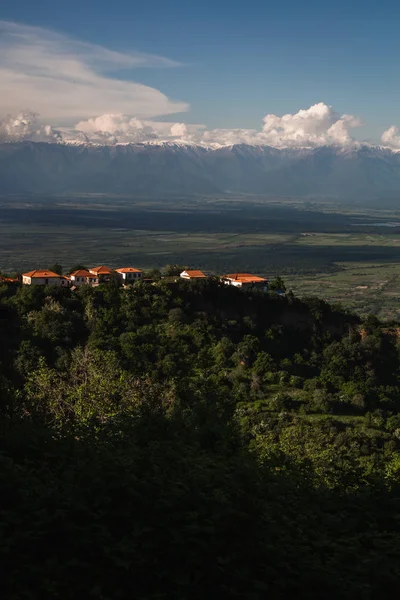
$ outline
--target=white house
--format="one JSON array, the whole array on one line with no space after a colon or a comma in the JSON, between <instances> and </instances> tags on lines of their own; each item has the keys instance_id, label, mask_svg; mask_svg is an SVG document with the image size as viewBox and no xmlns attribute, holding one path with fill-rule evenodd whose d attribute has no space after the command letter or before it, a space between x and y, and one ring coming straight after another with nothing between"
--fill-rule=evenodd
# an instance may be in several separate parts
<instances>
[{"instance_id":1,"label":"white house","mask_svg":"<svg viewBox=\"0 0 400 600\"><path fill-rule=\"evenodd\" d=\"M22 275L22 283L26 285L45 285L60 286L69 287L71 282L69 278L65 276L61 276L49 270L34 270L29 272Z\"/></svg>"},{"instance_id":2,"label":"white house","mask_svg":"<svg viewBox=\"0 0 400 600\"><path fill-rule=\"evenodd\" d=\"M224 283L228 285L232 285L240 288L247 289L253 287L262 288L266 288L268 284L267 279L260 277L247 273L237 273L225 275L221 278Z\"/></svg>"},{"instance_id":3,"label":"white house","mask_svg":"<svg viewBox=\"0 0 400 600\"><path fill-rule=\"evenodd\" d=\"M117 269L116 270L123 283L131 283L139 280L142 279L143 273L140 269L138 269L131 267L126 267Z\"/></svg>"},{"instance_id":4,"label":"white house","mask_svg":"<svg viewBox=\"0 0 400 600\"><path fill-rule=\"evenodd\" d=\"M97 277L99 283L103 282L107 282L111 280L116 274L115 270L112 269L106 266L101 266L89 269L89 272Z\"/></svg>"},{"instance_id":5,"label":"white house","mask_svg":"<svg viewBox=\"0 0 400 600\"><path fill-rule=\"evenodd\" d=\"M99 279L98 276L85 269L80 269L70 274L71 283L76 286L87 285L95 285L99 283Z\"/></svg>"},{"instance_id":6,"label":"white house","mask_svg":"<svg viewBox=\"0 0 400 600\"><path fill-rule=\"evenodd\" d=\"M180 272L180 277L187 280L200 279L205 279L208 277L200 270L186 270L181 273Z\"/></svg>"}]
</instances>

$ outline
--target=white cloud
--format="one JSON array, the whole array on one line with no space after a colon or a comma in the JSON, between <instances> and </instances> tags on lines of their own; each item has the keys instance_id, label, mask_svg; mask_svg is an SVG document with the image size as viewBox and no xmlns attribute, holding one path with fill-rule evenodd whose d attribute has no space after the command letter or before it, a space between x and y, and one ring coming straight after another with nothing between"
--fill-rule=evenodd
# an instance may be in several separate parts
<instances>
[{"instance_id":1,"label":"white cloud","mask_svg":"<svg viewBox=\"0 0 400 600\"><path fill-rule=\"evenodd\" d=\"M173 137L182 138L186 138L189 134L187 125L183 123L176 123L171 126L170 131L170 132Z\"/></svg>"},{"instance_id":2,"label":"white cloud","mask_svg":"<svg viewBox=\"0 0 400 600\"><path fill-rule=\"evenodd\" d=\"M400 132L399 128L395 126L392 126L384 132L381 137L381 142L385 145L390 147L394 149L400 149Z\"/></svg>"},{"instance_id":3,"label":"white cloud","mask_svg":"<svg viewBox=\"0 0 400 600\"><path fill-rule=\"evenodd\" d=\"M89 118L95 115L110 113L134 114L140 119L186 111L189 107L186 103L171 100L157 89L130 81L110 77L110 73L120 69L126 70L141 67L172 67L178 64L162 57L137 53L131 54L117 52L97 45L79 41L43 28L33 27L0 20L0 112L4 114L24 109L27 104L32 107L46 119L55 120L61 124L67 120Z\"/></svg>"},{"instance_id":4,"label":"white cloud","mask_svg":"<svg viewBox=\"0 0 400 600\"><path fill-rule=\"evenodd\" d=\"M37 116L31 113L22 113L15 118L8 117L0 123L0 139L13 140L74 141L89 142L112 145L118 143L133 143L158 140L192 142L207 146L242 144L267 145L278 148L291 147L303 147L307 148L328 145L350 147L358 144L350 134L350 130L360 124L360 120L350 115L339 115L328 105L320 103L292 114L287 114L281 117L269 113L264 119L263 129L215 129L207 130L204 125L149 120L121 113L105 113L98 116L78 121L74 127L60 127L56 129L40 123ZM391 144L400 146L400 134L396 128L392 128L383 134Z\"/></svg>"},{"instance_id":5,"label":"white cloud","mask_svg":"<svg viewBox=\"0 0 400 600\"><path fill-rule=\"evenodd\" d=\"M92 141L113 143L120 142L138 142L157 138L158 136L151 125L136 118L120 114L105 114L98 117L89 119L89 120L80 122L76 125L75 129L84 133Z\"/></svg>"},{"instance_id":6,"label":"white cloud","mask_svg":"<svg viewBox=\"0 0 400 600\"><path fill-rule=\"evenodd\" d=\"M212 144L217 143L224 145L241 144L260 144L264 143L259 138L259 134L256 130L250 129L214 129L206 131L201 137L203 142Z\"/></svg>"},{"instance_id":7,"label":"white cloud","mask_svg":"<svg viewBox=\"0 0 400 600\"><path fill-rule=\"evenodd\" d=\"M78 122L73 130L79 132L81 140L83 135L89 140L96 143L114 144L117 143L131 143L157 140L182 140L189 141L193 140L198 132L205 128L203 125L186 124L182 123L160 122L148 120L141 120L135 117L121 114L104 114L97 117L91 118L85 121ZM71 136L71 129L69 133Z\"/></svg>"},{"instance_id":8,"label":"white cloud","mask_svg":"<svg viewBox=\"0 0 400 600\"><path fill-rule=\"evenodd\" d=\"M331 106L321 102L306 109L302 109L294 114L286 114L281 117L271 114L264 116L264 126L260 138L265 143L277 147L312 147L326 145L339 145L348 146L355 142L348 131L352 128L361 125L361 121L351 115L341 115L333 110Z\"/></svg>"},{"instance_id":9,"label":"white cloud","mask_svg":"<svg viewBox=\"0 0 400 600\"><path fill-rule=\"evenodd\" d=\"M332 106L322 103L318 103L306 109L301 109L297 113L280 116L268 113L263 120L264 125L261 130L249 129L216 129L205 131L199 138L204 143L219 143L224 145L241 144L267 145L278 148L291 147L314 147L326 145L352 146L357 143L350 134L350 129L361 125L361 121L354 116L345 114L341 115L333 110Z\"/></svg>"},{"instance_id":10,"label":"white cloud","mask_svg":"<svg viewBox=\"0 0 400 600\"><path fill-rule=\"evenodd\" d=\"M110 144L161 139L189 141L206 145L213 144L231 145L236 143L267 145L278 147L314 147L324 145L350 146L356 143L349 132L360 124L359 118L335 112L332 107L321 102L296 113L282 115L266 114L261 130L247 129L218 129L206 130L205 126L178 122L158 122L154 118L186 111L189 104L171 100L158 89L119 78L112 78L112 73L122 69L126 71L142 67L175 67L178 63L162 57L137 53L121 53L101 46L80 41L47 29L24 25L0 20L0 114L19 113L17 117L7 117L0 122L0 138L8 140L76 140ZM399 144L397 129L390 128L384 135L388 143ZM43 123L39 121L36 112L43 116ZM50 127L49 123L56 123L57 129ZM25 110L26 104L35 112Z\"/></svg>"},{"instance_id":11,"label":"white cloud","mask_svg":"<svg viewBox=\"0 0 400 600\"><path fill-rule=\"evenodd\" d=\"M38 118L37 114L30 112L25 112L13 117L8 115L4 119L0 120L0 141L23 141L27 140L36 141L51 141L53 142L62 140L62 135L49 125L43 125Z\"/></svg>"}]
</instances>

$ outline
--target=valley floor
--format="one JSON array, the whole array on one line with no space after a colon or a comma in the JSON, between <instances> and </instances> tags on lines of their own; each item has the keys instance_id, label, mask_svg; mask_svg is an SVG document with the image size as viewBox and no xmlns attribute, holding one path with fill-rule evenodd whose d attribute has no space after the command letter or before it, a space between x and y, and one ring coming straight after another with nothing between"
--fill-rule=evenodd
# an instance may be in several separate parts
<instances>
[{"instance_id":1,"label":"valley floor","mask_svg":"<svg viewBox=\"0 0 400 600\"><path fill-rule=\"evenodd\" d=\"M131 265L145 269L175 263L213 271L218 274L229 272L246 271L271 277L281 275L290 289L300 296L317 295L330 301L339 302L363 315L373 313L386 320L400 320L400 213L390 207L385 210L359 208L326 202L319 203L293 199L273 200L234 198L201 198L193 200L152 200L87 196L50 198L18 197L0 199L0 271L5 272L21 271L61 263L66 269L77 263Z\"/></svg>"}]
</instances>

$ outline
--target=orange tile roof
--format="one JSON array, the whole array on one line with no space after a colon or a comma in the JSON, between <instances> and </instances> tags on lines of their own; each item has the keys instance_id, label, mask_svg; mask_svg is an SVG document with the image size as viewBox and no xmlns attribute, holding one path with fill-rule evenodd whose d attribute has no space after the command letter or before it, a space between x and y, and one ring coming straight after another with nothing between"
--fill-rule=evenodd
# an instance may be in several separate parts
<instances>
[{"instance_id":1,"label":"orange tile roof","mask_svg":"<svg viewBox=\"0 0 400 600\"><path fill-rule=\"evenodd\" d=\"M72 272L70 275L70 277L81 277L96 278L96 275L84 269L83 269Z\"/></svg>"},{"instance_id":2,"label":"orange tile roof","mask_svg":"<svg viewBox=\"0 0 400 600\"><path fill-rule=\"evenodd\" d=\"M185 273L191 278L206 278L206 275L200 270L186 270L182 272Z\"/></svg>"},{"instance_id":3,"label":"orange tile roof","mask_svg":"<svg viewBox=\"0 0 400 600\"><path fill-rule=\"evenodd\" d=\"M260 277L247 273L236 273L234 274L229 274L222 277L225 279L229 279L237 281L243 283L251 283L264 282L268 281L264 278Z\"/></svg>"},{"instance_id":4,"label":"orange tile roof","mask_svg":"<svg viewBox=\"0 0 400 600\"><path fill-rule=\"evenodd\" d=\"M33 270L33 271L26 273L23 274L23 277L38 278L60 278L60 275L49 270Z\"/></svg>"},{"instance_id":5,"label":"orange tile roof","mask_svg":"<svg viewBox=\"0 0 400 600\"><path fill-rule=\"evenodd\" d=\"M98 266L100 267L91 268L89 272L93 273L97 275L102 274L111 274L115 272L110 268L105 266Z\"/></svg>"},{"instance_id":6,"label":"orange tile roof","mask_svg":"<svg viewBox=\"0 0 400 600\"><path fill-rule=\"evenodd\" d=\"M13 278L5 277L0 276L0 282L13 283L19 282L17 278Z\"/></svg>"},{"instance_id":7,"label":"orange tile roof","mask_svg":"<svg viewBox=\"0 0 400 600\"><path fill-rule=\"evenodd\" d=\"M117 272L122 273L129 273L132 272L139 273L143 272L139 269L138 269L131 267L124 267L126 268L122 268L116 269Z\"/></svg>"}]
</instances>

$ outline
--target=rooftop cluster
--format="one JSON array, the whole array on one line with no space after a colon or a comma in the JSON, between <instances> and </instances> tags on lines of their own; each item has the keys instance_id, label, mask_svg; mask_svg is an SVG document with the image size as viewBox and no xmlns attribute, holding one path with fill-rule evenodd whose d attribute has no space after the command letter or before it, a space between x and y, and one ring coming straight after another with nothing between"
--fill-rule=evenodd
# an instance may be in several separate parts
<instances>
[{"instance_id":1,"label":"rooftop cluster","mask_svg":"<svg viewBox=\"0 0 400 600\"><path fill-rule=\"evenodd\" d=\"M38 269L23 273L19 279L14 279L0 276L0 282L7 283L21 283L24 285L47 285L69 287L78 287L84 285L96 286L102 283L113 281L119 282L123 285L134 283L143 279L143 271L133 267L122 267L114 269L107 266L103 265L91 268L79 268L73 271L68 275L63 275L52 270L48 269ZM244 288L257 287L266 288L268 284L268 279L248 273L233 273L219 276L220 280L227 285ZM179 277L185 280L204 280L212 276L198 269L186 269L179 273Z\"/></svg>"}]
</instances>

